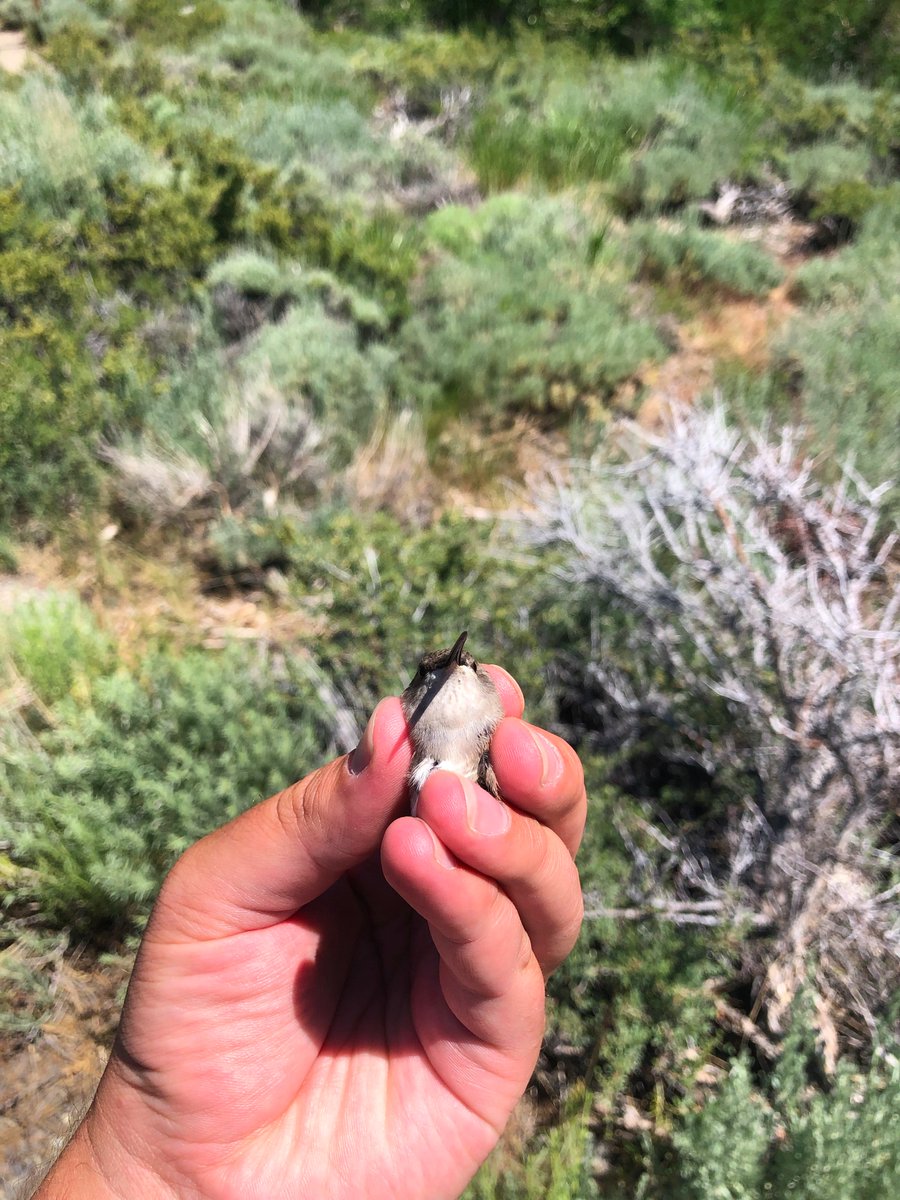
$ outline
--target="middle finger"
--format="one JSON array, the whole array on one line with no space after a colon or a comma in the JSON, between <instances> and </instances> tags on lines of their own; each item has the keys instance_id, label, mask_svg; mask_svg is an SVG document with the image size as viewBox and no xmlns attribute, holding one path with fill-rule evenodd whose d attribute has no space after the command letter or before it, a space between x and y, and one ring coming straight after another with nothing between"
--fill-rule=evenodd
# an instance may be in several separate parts
<instances>
[{"instance_id":1,"label":"middle finger","mask_svg":"<svg viewBox=\"0 0 900 1200\"><path fill-rule=\"evenodd\" d=\"M565 845L555 833L535 819L514 810L477 785L448 772L436 771L428 778L420 794L417 816L428 824L442 843L463 863L496 881L514 904L546 976L565 958L576 941L584 912L578 871Z\"/></svg>"}]
</instances>

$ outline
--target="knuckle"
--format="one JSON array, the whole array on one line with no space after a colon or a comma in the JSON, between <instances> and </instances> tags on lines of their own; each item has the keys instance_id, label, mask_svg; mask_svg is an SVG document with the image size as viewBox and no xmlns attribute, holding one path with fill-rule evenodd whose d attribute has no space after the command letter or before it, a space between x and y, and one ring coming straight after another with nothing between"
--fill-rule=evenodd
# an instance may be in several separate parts
<instances>
[{"instance_id":1,"label":"knuckle","mask_svg":"<svg viewBox=\"0 0 900 1200\"><path fill-rule=\"evenodd\" d=\"M533 969L535 957L532 941L524 927L522 927L514 967L518 973L523 974Z\"/></svg>"},{"instance_id":2,"label":"knuckle","mask_svg":"<svg viewBox=\"0 0 900 1200\"><path fill-rule=\"evenodd\" d=\"M327 785L326 776L329 771L326 767L316 771L285 789L276 799L276 816L284 831L295 836L301 831L305 836L309 834L316 838L326 832L329 814L328 798L331 790Z\"/></svg>"},{"instance_id":3,"label":"knuckle","mask_svg":"<svg viewBox=\"0 0 900 1200\"><path fill-rule=\"evenodd\" d=\"M527 846L522 855L517 874L516 882L530 893L545 895L557 886L557 877L560 867L560 851L561 845L555 835L545 826L535 820L529 820L527 824Z\"/></svg>"}]
</instances>

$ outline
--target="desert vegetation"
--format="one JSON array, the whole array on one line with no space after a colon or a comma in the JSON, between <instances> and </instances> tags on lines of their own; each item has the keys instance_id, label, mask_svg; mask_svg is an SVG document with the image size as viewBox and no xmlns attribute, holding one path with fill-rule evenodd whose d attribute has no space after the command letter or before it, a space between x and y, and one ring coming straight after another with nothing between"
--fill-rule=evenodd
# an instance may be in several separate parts
<instances>
[{"instance_id":1,"label":"desert vegetation","mask_svg":"<svg viewBox=\"0 0 900 1200\"><path fill-rule=\"evenodd\" d=\"M69 1065L110 1036L119 988L161 878L194 839L355 741L375 700L404 686L419 653L468 629L478 652L515 672L535 719L574 741L586 765L591 812L580 864L588 914L579 947L550 983L547 1038L528 1097L466 1200L616 1197L693 1200L882 1198L900 1187L900 876L896 803L900 756L900 601L896 530L900 499L900 175L900 25L894 5L645 0L605 6L562 0L292 5L284 0L0 0L0 24L28 44L26 67L0 76L0 1076L16 1094L0 1111L0 1145L12 1200L66 1127L58 1110L35 1138L27 1112L38 1089L65 1103L91 1088L90 1068L40 1066L70 1044Z\"/></svg>"}]
</instances>

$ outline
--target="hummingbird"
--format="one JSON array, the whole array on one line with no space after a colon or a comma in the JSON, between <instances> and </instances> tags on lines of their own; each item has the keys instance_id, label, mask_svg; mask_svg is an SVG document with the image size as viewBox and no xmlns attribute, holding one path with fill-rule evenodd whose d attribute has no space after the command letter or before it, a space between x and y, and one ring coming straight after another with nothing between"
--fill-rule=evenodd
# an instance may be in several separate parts
<instances>
[{"instance_id":1,"label":"hummingbird","mask_svg":"<svg viewBox=\"0 0 900 1200\"><path fill-rule=\"evenodd\" d=\"M434 770L448 770L476 782L496 797L500 793L488 753L491 738L504 712L499 694L490 676L464 648L468 631L463 631L451 648L424 654L414 677L400 698L414 747L414 754L408 778L412 816L416 814L419 791Z\"/></svg>"}]
</instances>

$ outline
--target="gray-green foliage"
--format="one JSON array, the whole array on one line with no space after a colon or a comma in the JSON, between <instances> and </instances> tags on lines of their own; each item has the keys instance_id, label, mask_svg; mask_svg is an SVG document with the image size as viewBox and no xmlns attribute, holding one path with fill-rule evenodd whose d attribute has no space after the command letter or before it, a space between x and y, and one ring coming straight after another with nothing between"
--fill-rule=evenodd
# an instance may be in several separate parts
<instances>
[{"instance_id":1,"label":"gray-green foliage","mask_svg":"<svg viewBox=\"0 0 900 1200\"><path fill-rule=\"evenodd\" d=\"M241 370L252 376L266 371L277 387L288 399L305 398L327 431L338 461L363 440L387 398L390 374L395 358L394 350L377 342L361 346L355 325L350 321L328 313L319 301L293 307L278 321L262 330L256 343L242 361Z\"/></svg>"},{"instance_id":2,"label":"gray-green foliage","mask_svg":"<svg viewBox=\"0 0 900 1200\"><path fill-rule=\"evenodd\" d=\"M810 262L797 273L796 292L809 303L809 310L796 318L778 340L777 351L782 372L792 375L804 423L809 429L813 446L832 459L855 458L859 466L874 480L895 479L900 458L900 360L896 351L900 337L900 302L896 286L900 264L900 197L895 189L865 217L857 240L830 258Z\"/></svg>"},{"instance_id":3,"label":"gray-green foliage","mask_svg":"<svg viewBox=\"0 0 900 1200\"><path fill-rule=\"evenodd\" d=\"M882 480L895 478L900 450L900 362L896 353L900 331L900 296L884 299L871 294L859 304L845 310L827 310L810 317L797 319L779 343L784 368L798 372L803 420L811 434L813 446L833 462L854 458L870 477Z\"/></svg>"},{"instance_id":4,"label":"gray-green foliage","mask_svg":"<svg viewBox=\"0 0 900 1200\"><path fill-rule=\"evenodd\" d=\"M228 0L225 24L194 48L194 60L202 71L204 86L238 98L243 92L296 100L301 97L309 100L350 99L362 109L367 104L367 92L348 65L347 56L338 45L330 45L314 37L307 22L290 5L269 0Z\"/></svg>"},{"instance_id":5,"label":"gray-green foliage","mask_svg":"<svg viewBox=\"0 0 900 1200\"><path fill-rule=\"evenodd\" d=\"M636 221L629 226L627 248L634 256L638 272L642 277L676 286L687 292L705 285L738 295L761 296L779 284L784 273L771 256L755 243L716 231L703 230L686 224L664 225L660 222Z\"/></svg>"},{"instance_id":6,"label":"gray-green foliage","mask_svg":"<svg viewBox=\"0 0 900 1200\"><path fill-rule=\"evenodd\" d=\"M900 188L894 187L863 218L857 238L834 255L812 258L797 271L792 290L800 301L819 310L855 305L871 295L873 299L888 301L896 290L896 281L900 272Z\"/></svg>"},{"instance_id":7,"label":"gray-green foliage","mask_svg":"<svg viewBox=\"0 0 900 1200\"><path fill-rule=\"evenodd\" d=\"M866 179L871 165L871 152L864 146L859 144L847 145L837 141L822 140L792 151L787 162L788 183L798 192L814 196L831 187L848 180L853 181Z\"/></svg>"},{"instance_id":8,"label":"gray-green foliage","mask_svg":"<svg viewBox=\"0 0 900 1200\"><path fill-rule=\"evenodd\" d=\"M66 935L6 926L0 936L0 994L4 998L0 1010L0 1034L5 1040L16 1035L33 1036L35 1028L42 1022L51 1018L55 1001L53 977L46 967L57 962L66 946ZM4 859L0 856L0 880L6 882L3 878Z\"/></svg>"},{"instance_id":9,"label":"gray-green foliage","mask_svg":"<svg viewBox=\"0 0 900 1200\"><path fill-rule=\"evenodd\" d=\"M282 266L273 259L253 249L237 249L224 259L213 265L208 273L207 280L211 288L230 287L236 291L252 296L262 296L275 300L291 297L295 294L292 272Z\"/></svg>"},{"instance_id":10,"label":"gray-green foliage","mask_svg":"<svg viewBox=\"0 0 900 1200\"><path fill-rule=\"evenodd\" d=\"M447 156L436 142L408 139L392 141L374 131L369 118L347 99L305 100L289 104L260 97L242 105L232 129L239 145L257 161L274 164L287 171L298 166L319 172L331 188L356 194L389 193L398 185L433 179L450 168ZM218 114L211 108L205 117L214 128Z\"/></svg>"},{"instance_id":11,"label":"gray-green foliage","mask_svg":"<svg viewBox=\"0 0 900 1200\"><path fill-rule=\"evenodd\" d=\"M96 218L104 211L99 189L124 176L138 184L167 183L171 172L120 126L111 100L101 95L74 100L54 82L36 74L27 76L16 91L0 91L0 188L16 185L34 212L47 216L71 217L73 208Z\"/></svg>"},{"instance_id":12,"label":"gray-green foliage","mask_svg":"<svg viewBox=\"0 0 900 1200\"><path fill-rule=\"evenodd\" d=\"M238 248L210 268L207 278L219 316L227 319L229 306L242 300L250 302L265 301L267 306L252 321L250 332L264 321L278 315L294 302L319 300L330 315L350 319L362 333L384 334L388 328L388 317L380 304L351 285L343 282L332 272L319 268L312 268L295 261L280 262L256 250Z\"/></svg>"},{"instance_id":13,"label":"gray-green foliage","mask_svg":"<svg viewBox=\"0 0 900 1200\"><path fill-rule=\"evenodd\" d=\"M626 62L580 53L567 42L550 49L539 40L522 37L511 46L487 82L482 82L468 140L470 156L483 188L496 191L529 180L556 190L585 180L602 184L627 214L663 212L710 194L726 178L769 182L773 171L789 182L810 205L835 182L849 179L878 181L891 171L889 146L896 141L897 107L891 96L864 89L852 81L816 86L806 85L748 44L733 43L703 69L659 55Z\"/></svg>"},{"instance_id":14,"label":"gray-green foliage","mask_svg":"<svg viewBox=\"0 0 900 1200\"><path fill-rule=\"evenodd\" d=\"M371 122L372 97L349 57L333 47L313 42L307 25L292 14L277 10L272 4L229 4L226 25L195 51L201 83L197 97L183 119L191 129L220 129L223 105L228 111L230 133L242 150L258 162L275 165L283 174L311 171L326 181L330 189L366 198L370 203L373 193L390 193L400 184L439 178L453 169L453 159L435 139L389 138Z\"/></svg>"},{"instance_id":15,"label":"gray-green foliage","mask_svg":"<svg viewBox=\"0 0 900 1200\"><path fill-rule=\"evenodd\" d=\"M495 92L474 123L471 142L473 162L484 186L494 189L511 186L518 180L533 178L554 188L584 180L607 181L626 211L653 211L707 195L715 183L755 164L758 157L757 134L759 119L753 108L735 108L688 71L676 70L660 57L636 62L590 61L561 50L555 58L529 51L533 46L525 41L518 49L518 72L499 73Z\"/></svg>"},{"instance_id":16,"label":"gray-green foliage","mask_svg":"<svg viewBox=\"0 0 900 1200\"><path fill-rule=\"evenodd\" d=\"M571 412L581 405L600 408L619 384L636 373L641 365L662 355L662 346L650 324L631 315L610 263L602 261L603 228L593 228L574 206L561 202L510 194L490 200L474 211L450 206L431 217L427 227L437 254L419 287L414 314L402 332L403 357L412 392L434 413L516 410Z\"/></svg>"},{"instance_id":17,"label":"gray-green foliage","mask_svg":"<svg viewBox=\"0 0 900 1200\"><path fill-rule=\"evenodd\" d=\"M328 723L314 689L299 673L278 673L263 656L238 649L219 654L199 650L150 652L137 671L98 655L97 644L108 654L102 633L91 629L88 613L71 606L33 609L13 625L10 650L23 678L49 706L42 717L30 714L26 703L17 724L5 731L0 775L0 834L17 864L30 868L13 889L36 899L46 917L96 933L105 925L125 926L144 914L167 868L187 845L256 801L287 784L333 752ZM74 632L60 640L60 612L69 614ZM78 661L76 674L69 659L74 644Z\"/></svg>"},{"instance_id":18,"label":"gray-green foliage","mask_svg":"<svg viewBox=\"0 0 900 1200\"><path fill-rule=\"evenodd\" d=\"M423 650L453 643L462 622L468 628L474 653L488 647L498 661L515 661L518 678L530 695L534 719L550 715L552 699L543 675L552 630L566 623L565 610L555 599L542 603L535 564L516 562L506 541L491 523L480 522L452 512L440 517L429 530L411 531L385 512L364 516L338 509L318 513L308 523L281 530L293 593L327 629L316 649L324 670L353 679L364 707L406 685Z\"/></svg>"},{"instance_id":19,"label":"gray-green foliage","mask_svg":"<svg viewBox=\"0 0 900 1200\"><path fill-rule=\"evenodd\" d=\"M881 1200L900 1189L900 1076L894 1047L884 1048L866 1073L848 1061L841 1064L828 1090L810 1089L806 1069L806 1049L799 1031L791 1037L773 1072L769 1090L756 1085L748 1057L738 1057L719 1091L686 1115L673 1134L673 1154L658 1161L637 1192L642 1200L764 1200L772 1196L812 1200Z\"/></svg>"},{"instance_id":20,"label":"gray-green foliage","mask_svg":"<svg viewBox=\"0 0 900 1200\"><path fill-rule=\"evenodd\" d=\"M753 109L728 105L725 97L704 86L690 74L675 79L662 61L644 66L645 78L634 78L630 88L636 104L642 101L652 113L646 133L632 155L624 159L616 178L616 195L625 212L654 212L709 195L719 181L750 172L759 164L758 117Z\"/></svg>"}]
</instances>

